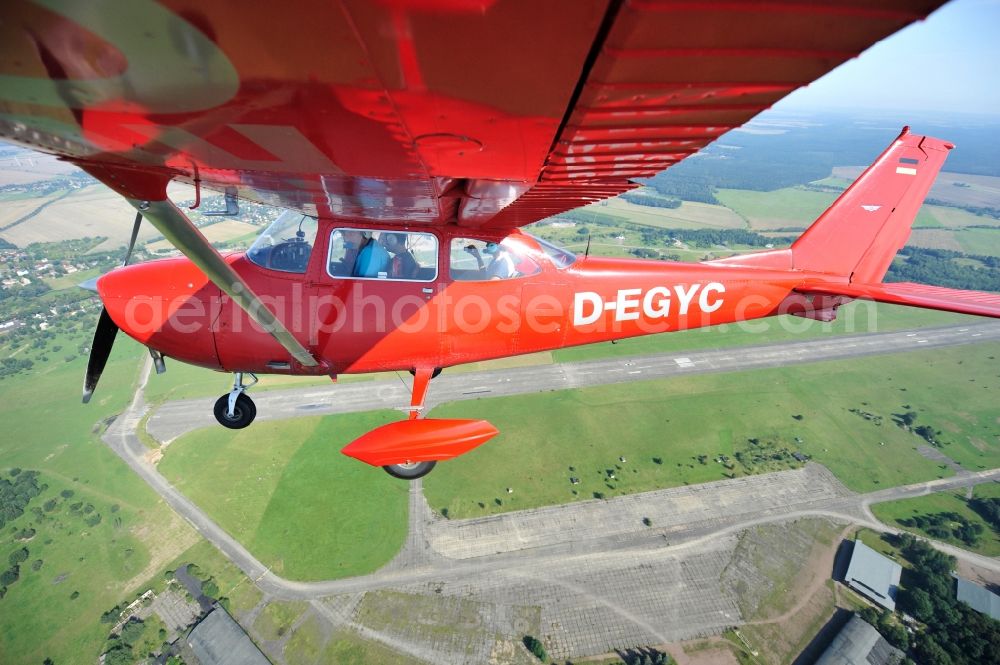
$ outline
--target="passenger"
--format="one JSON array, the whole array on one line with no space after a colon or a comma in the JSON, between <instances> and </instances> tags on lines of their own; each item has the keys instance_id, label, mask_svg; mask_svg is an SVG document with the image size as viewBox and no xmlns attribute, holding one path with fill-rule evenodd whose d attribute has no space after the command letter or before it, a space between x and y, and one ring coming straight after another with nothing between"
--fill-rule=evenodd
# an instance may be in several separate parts
<instances>
[{"instance_id":1,"label":"passenger","mask_svg":"<svg viewBox=\"0 0 1000 665\"><path fill-rule=\"evenodd\" d=\"M419 266L412 254L406 246L407 234L402 232L384 232L379 240L383 246L392 256L388 275L393 278L406 279L413 279L417 277L419 270Z\"/></svg>"},{"instance_id":2,"label":"passenger","mask_svg":"<svg viewBox=\"0 0 1000 665\"><path fill-rule=\"evenodd\" d=\"M345 235L345 246L348 246L349 234L358 234L361 238L351 275L355 277L386 277L390 260L388 252L372 237L372 233L368 231L347 231Z\"/></svg>"},{"instance_id":3,"label":"passenger","mask_svg":"<svg viewBox=\"0 0 1000 665\"><path fill-rule=\"evenodd\" d=\"M489 265L485 267L483 258L473 244L468 246L464 249L476 259L480 271L491 279L507 279L517 276L518 272L515 265L515 259L507 249L495 242L487 242L483 252L492 257Z\"/></svg>"},{"instance_id":4,"label":"passenger","mask_svg":"<svg viewBox=\"0 0 1000 665\"><path fill-rule=\"evenodd\" d=\"M330 262L329 269L329 273L334 276L347 277L352 276L358 254L363 243L362 231L350 230L339 231L342 238L344 253L343 257L339 260Z\"/></svg>"}]
</instances>

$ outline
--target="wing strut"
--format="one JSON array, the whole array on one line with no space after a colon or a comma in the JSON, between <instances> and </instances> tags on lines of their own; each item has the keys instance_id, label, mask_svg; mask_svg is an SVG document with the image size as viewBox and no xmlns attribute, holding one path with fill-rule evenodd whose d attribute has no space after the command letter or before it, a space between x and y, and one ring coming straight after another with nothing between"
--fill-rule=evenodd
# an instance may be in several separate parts
<instances>
[{"instance_id":1,"label":"wing strut","mask_svg":"<svg viewBox=\"0 0 1000 665\"><path fill-rule=\"evenodd\" d=\"M128 202L132 205L169 241L202 270L211 281L230 297L270 334L303 366L312 367L319 364L308 351L274 315L206 239L185 214L169 200L145 201L129 198Z\"/></svg>"}]
</instances>

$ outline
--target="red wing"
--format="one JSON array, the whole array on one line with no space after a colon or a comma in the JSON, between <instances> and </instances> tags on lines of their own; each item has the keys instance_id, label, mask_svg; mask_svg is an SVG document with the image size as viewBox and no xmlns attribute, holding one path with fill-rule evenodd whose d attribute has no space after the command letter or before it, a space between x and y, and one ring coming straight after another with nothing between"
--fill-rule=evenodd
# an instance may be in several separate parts
<instances>
[{"instance_id":1,"label":"red wing","mask_svg":"<svg viewBox=\"0 0 1000 665\"><path fill-rule=\"evenodd\" d=\"M66 157L110 182L111 164L222 190L234 186L241 197L319 215L395 222L499 227L518 226L631 189L630 180L662 171L884 37L933 11L942 0L782 2L619 0L287 0L271 3L136 0L102 3L103 13L78 2L11 0L0 9L0 137Z\"/></svg>"},{"instance_id":2,"label":"red wing","mask_svg":"<svg viewBox=\"0 0 1000 665\"><path fill-rule=\"evenodd\" d=\"M913 283L883 283L879 284L810 285L796 290L805 293L813 293L825 295L840 295L888 303L967 314L1000 318L1000 294L995 293L953 289Z\"/></svg>"}]
</instances>

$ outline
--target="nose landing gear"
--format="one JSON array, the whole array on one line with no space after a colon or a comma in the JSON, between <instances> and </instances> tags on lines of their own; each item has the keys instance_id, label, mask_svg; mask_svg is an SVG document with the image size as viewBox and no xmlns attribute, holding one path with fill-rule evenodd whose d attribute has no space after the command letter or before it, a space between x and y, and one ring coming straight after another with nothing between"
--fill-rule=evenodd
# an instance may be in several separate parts
<instances>
[{"instance_id":1,"label":"nose landing gear","mask_svg":"<svg viewBox=\"0 0 1000 665\"><path fill-rule=\"evenodd\" d=\"M256 415L256 409L254 401L244 392L258 382L256 375L249 373L253 381L246 386L243 382L244 373L235 371L233 388L229 393L220 397L216 402L214 408L214 414L217 421L222 425L231 429L243 429L252 423Z\"/></svg>"}]
</instances>

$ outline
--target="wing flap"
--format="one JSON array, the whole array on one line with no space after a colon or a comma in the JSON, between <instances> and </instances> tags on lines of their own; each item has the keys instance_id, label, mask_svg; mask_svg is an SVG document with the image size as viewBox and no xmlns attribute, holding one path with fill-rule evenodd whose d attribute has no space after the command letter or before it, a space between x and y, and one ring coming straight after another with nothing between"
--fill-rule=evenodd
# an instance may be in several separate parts
<instances>
[{"instance_id":1,"label":"wing flap","mask_svg":"<svg viewBox=\"0 0 1000 665\"><path fill-rule=\"evenodd\" d=\"M822 295L836 295L894 304L966 314L1000 318L1000 294L996 293L956 289L912 283L856 284L827 284L811 285L796 289L799 293Z\"/></svg>"}]
</instances>

